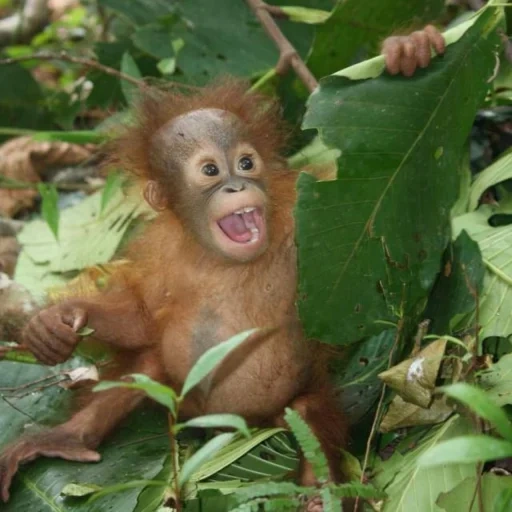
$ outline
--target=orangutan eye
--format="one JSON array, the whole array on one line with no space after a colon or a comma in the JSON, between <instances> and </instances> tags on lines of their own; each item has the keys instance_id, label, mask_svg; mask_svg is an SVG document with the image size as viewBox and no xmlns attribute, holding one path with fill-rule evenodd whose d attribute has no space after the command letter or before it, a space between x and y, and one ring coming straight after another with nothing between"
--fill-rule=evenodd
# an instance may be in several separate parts
<instances>
[{"instance_id":1,"label":"orangutan eye","mask_svg":"<svg viewBox=\"0 0 512 512\"><path fill-rule=\"evenodd\" d=\"M213 164L210 163L205 165L202 168L202 173L207 176L210 177L216 176L219 174L219 170L217 166Z\"/></svg>"},{"instance_id":2,"label":"orangutan eye","mask_svg":"<svg viewBox=\"0 0 512 512\"><path fill-rule=\"evenodd\" d=\"M254 165L253 160L249 157L244 157L239 160L238 166L239 170L248 171L252 169L253 169Z\"/></svg>"}]
</instances>

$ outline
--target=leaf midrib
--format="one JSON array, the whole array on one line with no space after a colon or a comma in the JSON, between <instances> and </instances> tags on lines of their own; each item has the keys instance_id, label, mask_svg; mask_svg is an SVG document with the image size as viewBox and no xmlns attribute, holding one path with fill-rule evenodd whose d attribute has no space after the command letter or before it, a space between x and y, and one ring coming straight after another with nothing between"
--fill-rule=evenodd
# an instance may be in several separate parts
<instances>
[{"instance_id":1,"label":"leaf midrib","mask_svg":"<svg viewBox=\"0 0 512 512\"><path fill-rule=\"evenodd\" d=\"M433 111L424 127L420 132L393 174L391 175L388 183L381 194L365 225L350 254L342 267L338 276L335 281L330 295L327 300L331 301L339 286L341 280L344 276L348 267L362 243L365 234L368 230L368 236L371 238L372 225L384 199L389 189L402 169L412 153L423 138L426 132L430 127L432 122L440 108L443 104L454 83L458 77L457 71L465 64L469 54L474 48L470 46L461 60L458 60L459 64L455 69L453 76L436 106ZM477 42L475 46L479 46Z\"/></svg>"}]
</instances>

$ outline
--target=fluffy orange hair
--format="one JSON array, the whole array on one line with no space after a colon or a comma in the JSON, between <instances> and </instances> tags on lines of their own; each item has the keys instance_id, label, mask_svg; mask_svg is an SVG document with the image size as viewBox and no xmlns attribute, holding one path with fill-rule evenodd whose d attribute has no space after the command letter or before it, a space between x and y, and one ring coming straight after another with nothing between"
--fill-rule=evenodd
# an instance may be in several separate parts
<instances>
[{"instance_id":1,"label":"fluffy orange hair","mask_svg":"<svg viewBox=\"0 0 512 512\"><path fill-rule=\"evenodd\" d=\"M225 110L237 116L245 125L250 141L267 162L283 163L282 153L286 143L288 130L281 116L279 104L270 97L248 91L248 84L237 79L229 78L189 93L165 91L155 88L143 93L135 106L131 122L122 128L112 142L107 145L108 166L118 166L142 181L159 178L158 171L151 168L149 154L150 140L157 130L174 118L191 111L203 108L213 108Z\"/></svg>"}]
</instances>

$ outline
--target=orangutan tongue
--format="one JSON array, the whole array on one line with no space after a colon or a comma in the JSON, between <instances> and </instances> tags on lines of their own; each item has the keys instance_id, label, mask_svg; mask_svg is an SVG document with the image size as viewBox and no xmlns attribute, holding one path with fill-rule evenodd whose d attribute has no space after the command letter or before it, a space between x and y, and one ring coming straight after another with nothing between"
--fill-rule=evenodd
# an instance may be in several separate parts
<instances>
[{"instance_id":1,"label":"orangutan tongue","mask_svg":"<svg viewBox=\"0 0 512 512\"><path fill-rule=\"evenodd\" d=\"M246 214L232 214L225 217L218 221L219 225L226 235L232 240L236 242L242 243L247 242L251 240L252 234L250 227L247 226L244 217Z\"/></svg>"}]
</instances>

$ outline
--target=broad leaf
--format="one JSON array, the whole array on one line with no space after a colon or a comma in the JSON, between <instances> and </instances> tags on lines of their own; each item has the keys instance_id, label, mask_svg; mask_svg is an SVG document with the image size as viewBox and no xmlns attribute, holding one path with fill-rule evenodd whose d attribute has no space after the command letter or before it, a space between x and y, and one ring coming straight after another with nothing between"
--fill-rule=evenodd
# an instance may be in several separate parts
<instances>
[{"instance_id":1,"label":"broad leaf","mask_svg":"<svg viewBox=\"0 0 512 512\"><path fill-rule=\"evenodd\" d=\"M290 445L280 428L259 430L252 433L252 437L248 438L239 436L217 453L216 457L202 465L190 478L194 483L208 479L212 479L218 481L239 478L245 481L251 478L257 478L257 475L282 476L295 470L298 465L297 453Z\"/></svg>"},{"instance_id":2,"label":"broad leaf","mask_svg":"<svg viewBox=\"0 0 512 512\"><path fill-rule=\"evenodd\" d=\"M499 183L512 178L512 151L503 156L483 171L479 173L471 187L470 195L468 203L468 211L475 210L478 206L479 201L483 193L489 188Z\"/></svg>"},{"instance_id":3,"label":"broad leaf","mask_svg":"<svg viewBox=\"0 0 512 512\"><path fill-rule=\"evenodd\" d=\"M375 54L381 41L395 30L411 24L412 19L420 23L433 21L439 15L444 4L443 0L389 0L385 2L378 0L338 0L334 10L324 24L318 27L312 51L307 62L313 73L318 77L325 76L354 63L356 58L362 59Z\"/></svg>"},{"instance_id":4,"label":"broad leaf","mask_svg":"<svg viewBox=\"0 0 512 512\"><path fill-rule=\"evenodd\" d=\"M441 494L436 504L445 512L461 511L468 512L479 512L483 510L491 512L509 512L512 508L512 496L510 491L512 491L512 477L485 473L477 480L476 476L466 479L449 492ZM481 493L477 499L474 499L475 491L478 485L481 489ZM482 503L483 507L479 504Z\"/></svg>"},{"instance_id":5,"label":"broad leaf","mask_svg":"<svg viewBox=\"0 0 512 512\"><path fill-rule=\"evenodd\" d=\"M100 263L107 263L114 255L122 239L134 219L149 210L136 195L125 195L119 187L112 193L100 216L102 202L102 193L97 193L89 197L76 206L66 209L60 214L59 231L59 242L56 241L53 234L43 221L35 220L26 224L18 236L23 246L23 254L35 262L43 274L59 273L82 269ZM16 280L31 290L31 276L23 269L16 269Z\"/></svg>"},{"instance_id":6,"label":"broad leaf","mask_svg":"<svg viewBox=\"0 0 512 512\"><path fill-rule=\"evenodd\" d=\"M476 387L470 385L466 383L461 382L440 388L445 394L463 403L475 413L482 418L488 421L496 429L499 434L512 443L512 426L504 410L493 402L487 393Z\"/></svg>"},{"instance_id":7,"label":"broad leaf","mask_svg":"<svg viewBox=\"0 0 512 512\"><path fill-rule=\"evenodd\" d=\"M229 433L224 433L214 437L214 438L209 441L196 452L184 463L179 475L179 484L181 488L189 480L193 473L199 469L202 465L217 454L217 452L230 443L235 434Z\"/></svg>"},{"instance_id":8,"label":"broad leaf","mask_svg":"<svg viewBox=\"0 0 512 512\"><path fill-rule=\"evenodd\" d=\"M377 335L369 338L351 348L346 357L333 363L333 377L336 388L343 390L343 406L347 415L356 424L365 419L373 418L374 408L380 394L383 382L376 376L389 366L389 355L395 341L396 335L396 329L389 329ZM356 429L351 433L351 437L356 437L365 445L367 438L367 431Z\"/></svg>"},{"instance_id":9,"label":"broad leaf","mask_svg":"<svg viewBox=\"0 0 512 512\"><path fill-rule=\"evenodd\" d=\"M241 1L229 2L214 2L210 0L189 0L179 3L179 11L172 2L161 0L154 2L150 0L100 0L101 4L109 7L138 29L134 39L135 44L153 55L158 54L158 59L175 57L175 53L169 44L172 39L182 39L184 44L177 59L177 66L182 73L180 79L196 85L206 84L220 75L228 74L247 78L262 74L274 67L278 60L279 53L274 43L266 34L246 2ZM280 25L285 34L303 57L307 55L313 40L314 27L308 25L295 23L280 19ZM303 0L295 3L310 7L328 8L331 2L324 0ZM182 18L169 28L169 19L175 16ZM160 24L152 36L148 24L154 26ZM279 0L273 4L290 3L285 0ZM168 40L164 42L164 32L168 31Z\"/></svg>"},{"instance_id":10,"label":"broad leaf","mask_svg":"<svg viewBox=\"0 0 512 512\"><path fill-rule=\"evenodd\" d=\"M169 450L165 415L153 410L141 410L128 419L128 428L122 428L101 447L102 462L91 464L70 462L57 459L41 458L22 467L14 479L10 501L0 506L1 512L17 512L29 510L36 512L53 512L121 510L131 512L136 506L141 487L127 489L117 493L104 496L92 505L88 505L83 501L65 499L59 494L69 484L85 484L103 488L143 479L149 480L155 478L168 456ZM69 404L72 393L61 388L58 383L63 377L62 372L84 365L85 361L75 358L68 363L51 368L42 366L0 362L0 425L0 445L10 441L25 431L29 432L64 421L69 413Z\"/></svg>"},{"instance_id":11,"label":"broad leaf","mask_svg":"<svg viewBox=\"0 0 512 512\"><path fill-rule=\"evenodd\" d=\"M452 320L460 316L474 311L476 304L477 296L482 290L485 269L478 244L472 240L466 231L462 231L453 243L449 245L444 254L441 271L437 278L430 296L424 316L431 321L430 331L441 335L450 333Z\"/></svg>"},{"instance_id":12,"label":"broad leaf","mask_svg":"<svg viewBox=\"0 0 512 512\"><path fill-rule=\"evenodd\" d=\"M467 424L455 415L438 427L432 428L429 434L409 441L405 440L396 450L392 457L375 468L376 476L374 484L389 495L383 507L383 512L432 512L432 505L441 492L445 492L450 490L464 479L475 475L476 464L460 464L437 468L421 468L417 463L419 456L438 445L443 441L468 432ZM407 453L401 454L402 446L413 447Z\"/></svg>"},{"instance_id":13,"label":"broad leaf","mask_svg":"<svg viewBox=\"0 0 512 512\"><path fill-rule=\"evenodd\" d=\"M501 357L499 361L488 369L483 371L478 374L478 381L480 385L486 392L490 399L500 406L508 405L512 405L512 354L508 354Z\"/></svg>"},{"instance_id":14,"label":"broad leaf","mask_svg":"<svg viewBox=\"0 0 512 512\"><path fill-rule=\"evenodd\" d=\"M494 215L507 212L510 207L504 204L502 208L496 208L490 205L482 205L476 211L458 217L453 220L453 232L456 237L463 229L478 243L486 269L482 292L479 297L478 320L476 318L476 310L459 322L456 327L460 329L473 327L476 323L481 326L479 337L484 339L490 336L499 336L506 337L512 333L512 317L510 313L512 306L512 225L494 227L488 222Z\"/></svg>"},{"instance_id":15,"label":"broad leaf","mask_svg":"<svg viewBox=\"0 0 512 512\"><path fill-rule=\"evenodd\" d=\"M483 435L469 435L448 440L433 447L418 459L418 465L424 468L428 467L443 466L449 464L462 464L483 462L512 457L512 442Z\"/></svg>"},{"instance_id":16,"label":"broad leaf","mask_svg":"<svg viewBox=\"0 0 512 512\"><path fill-rule=\"evenodd\" d=\"M503 14L499 8L489 8L472 24L456 27L449 41L467 30L457 43L449 46L443 58L434 60L430 67L407 79L383 75L375 80L361 80L383 66L383 58L379 57L322 80L319 90L310 97L304 128L317 128L325 145L343 150L338 165L338 179L331 181L317 181L311 176L302 173L298 183L299 195L297 211L300 282L300 313L308 335L330 343L343 344L353 342L378 331L377 320L396 319L396 315L414 316L428 292L439 269L440 256L450 238L449 211L457 197L459 177L458 166L476 110L484 97L495 66L495 52L499 45L498 29L502 26Z\"/></svg>"}]
</instances>

